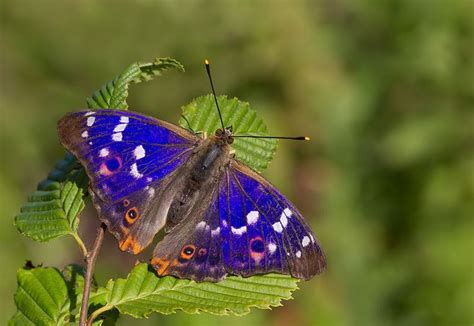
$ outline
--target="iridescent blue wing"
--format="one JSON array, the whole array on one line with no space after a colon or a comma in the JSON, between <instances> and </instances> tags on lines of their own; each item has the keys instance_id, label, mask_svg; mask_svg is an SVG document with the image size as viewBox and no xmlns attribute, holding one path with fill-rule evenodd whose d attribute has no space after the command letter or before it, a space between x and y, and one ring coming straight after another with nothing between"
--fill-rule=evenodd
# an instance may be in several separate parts
<instances>
[{"instance_id":1,"label":"iridescent blue wing","mask_svg":"<svg viewBox=\"0 0 474 326\"><path fill-rule=\"evenodd\" d=\"M64 147L78 158L84 167L90 179L90 186L92 198L101 219L118 239L122 250L138 253L149 244L158 230L165 224L166 212L161 212L158 206L159 200L165 200L164 190L171 180L173 175L186 160L199 141L198 137L186 130L169 123L128 111L104 109L100 110L69 113L58 122L59 138Z\"/></svg>"},{"instance_id":2,"label":"iridescent blue wing","mask_svg":"<svg viewBox=\"0 0 474 326\"><path fill-rule=\"evenodd\" d=\"M212 196L209 207L191 223L184 224L171 232L158 245L153 255L152 264L160 275L173 275L183 278L189 278L199 281L205 280L216 281L228 274L247 276L272 272L288 274L301 279L308 279L324 270L326 263L324 255L312 231L296 208L267 181L251 169L236 161L232 161L231 166L226 169L223 179L211 190Z\"/></svg>"}]
</instances>

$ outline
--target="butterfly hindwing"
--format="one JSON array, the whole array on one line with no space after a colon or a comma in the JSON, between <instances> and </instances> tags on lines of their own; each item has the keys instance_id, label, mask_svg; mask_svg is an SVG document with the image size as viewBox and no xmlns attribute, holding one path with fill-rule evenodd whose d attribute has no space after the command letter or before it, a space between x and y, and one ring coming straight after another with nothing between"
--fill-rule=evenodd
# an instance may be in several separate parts
<instances>
[{"instance_id":1,"label":"butterfly hindwing","mask_svg":"<svg viewBox=\"0 0 474 326\"><path fill-rule=\"evenodd\" d=\"M98 210L100 218L107 224L109 229L119 240L121 249L136 253L140 251L152 240L154 235L165 223L166 212L160 212L157 201L165 200L164 188L170 184L170 178L177 169L185 163L191 152L197 145L198 139L194 134L174 125L129 111L103 109L101 110L76 112L68 114L59 121L58 129L61 143L80 160L90 179L90 186L94 204Z\"/></svg>"},{"instance_id":2,"label":"butterfly hindwing","mask_svg":"<svg viewBox=\"0 0 474 326\"><path fill-rule=\"evenodd\" d=\"M192 216L192 221L183 221L170 231L157 246L154 251L151 263L160 276L167 275L173 275L179 278L186 278L198 281L216 281L223 278L227 273L224 265L222 262L222 252L221 248L222 238L219 233L220 228L218 192L216 188L210 197L211 199L206 211L201 214Z\"/></svg>"},{"instance_id":3,"label":"butterfly hindwing","mask_svg":"<svg viewBox=\"0 0 474 326\"><path fill-rule=\"evenodd\" d=\"M160 275L173 275L183 278L190 278L198 281L205 280L217 281L227 274L247 276L272 272L287 274L306 280L325 269L325 258L314 235L294 206L285 198L267 181L255 172L237 161L233 161L232 165L228 167L218 185L214 187L214 193L211 200L201 203L208 206L204 213L192 216L190 220L179 225L158 244L153 255L152 264Z\"/></svg>"}]
</instances>

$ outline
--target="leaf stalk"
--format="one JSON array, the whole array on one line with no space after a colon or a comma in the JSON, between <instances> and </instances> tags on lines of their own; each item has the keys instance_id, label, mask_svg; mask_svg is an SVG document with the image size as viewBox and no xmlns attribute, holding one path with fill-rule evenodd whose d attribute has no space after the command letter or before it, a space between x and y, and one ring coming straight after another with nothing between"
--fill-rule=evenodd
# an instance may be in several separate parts
<instances>
[{"instance_id":1,"label":"leaf stalk","mask_svg":"<svg viewBox=\"0 0 474 326\"><path fill-rule=\"evenodd\" d=\"M79 246L84 258L86 258L88 253L87 249L84 243L77 233L75 232L73 232L72 235L76 241L78 245Z\"/></svg>"},{"instance_id":2,"label":"leaf stalk","mask_svg":"<svg viewBox=\"0 0 474 326\"><path fill-rule=\"evenodd\" d=\"M88 320L87 322L87 326L92 326L93 323L96 318L101 314L113 308L114 307L110 305L106 305L96 310L90 315Z\"/></svg>"}]
</instances>

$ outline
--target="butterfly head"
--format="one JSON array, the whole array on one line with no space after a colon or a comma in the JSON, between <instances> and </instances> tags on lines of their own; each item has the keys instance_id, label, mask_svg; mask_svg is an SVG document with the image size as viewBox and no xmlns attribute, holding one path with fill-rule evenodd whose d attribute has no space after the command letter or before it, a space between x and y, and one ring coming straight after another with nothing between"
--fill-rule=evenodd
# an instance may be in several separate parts
<instances>
[{"instance_id":1,"label":"butterfly head","mask_svg":"<svg viewBox=\"0 0 474 326\"><path fill-rule=\"evenodd\" d=\"M232 127L232 126L222 129L222 128L217 129L215 133L216 138L226 144L232 144L234 140L233 138Z\"/></svg>"}]
</instances>

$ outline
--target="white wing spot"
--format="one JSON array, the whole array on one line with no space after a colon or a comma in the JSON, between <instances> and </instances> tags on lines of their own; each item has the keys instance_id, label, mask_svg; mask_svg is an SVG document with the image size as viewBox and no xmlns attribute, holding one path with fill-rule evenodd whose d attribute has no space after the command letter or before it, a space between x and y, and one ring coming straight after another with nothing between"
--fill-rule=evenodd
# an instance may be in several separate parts
<instances>
[{"instance_id":1,"label":"white wing spot","mask_svg":"<svg viewBox=\"0 0 474 326\"><path fill-rule=\"evenodd\" d=\"M296 253L296 257L299 258L301 258L302 253L300 252L302 251L297 251Z\"/></svg>"},{"instance_id":2,"label":"white wing spot","mask_svg":"<svg viewBox=\"0 0 474 326\"><path fill-rule=\"evenodd\" d=\"M246 219L247 217L247 224L254 224L258 221L259 217L259 212L257 211L251 211L247 214Z\"/></svg>"},{"instance_id":3,"label":"white wing spot","mask_svg":"<svg viewBox=\"0 0 474 326\"><path fill-rule=\"evenodd\" d=\"M83 132L82 131L81 137L83 138L87 138L88 136L88 131L87 130Z\"/></svg>"},{"instance_id":4,"label":"white wing spot","mask_svg":"<svg viewBox=\"0 0 474 326\"><path fill-rule=\"evenodd\" d=\"M109 155L109 150L106 148L102 148L99 152L99 156L101 157L105 157Z\"/></svg>"},{"instance_id":5,"label":"white wing spot","mask_svg":"<svg viewBox=\"0 0 474 326\"><path fill-rule=\"evenodd\" d=\"M288 224L288 217L289 219L292 215L292 213L290 209L289 208L285 208L282 212L280 218L280 222L283 228L286 228Z\"/></svg>"},{"instance_id":6,"label":"white wing spot","mask_svg":"<svg viewBox=\"0 0 474 326\"><path fill-rule=\"evenodd\" d=\"M272 254L276 251L277 247L277 245L273 243L269 243L268 246L269 253Z\"/></svg>"},{"instance_id":7,"label":"white wing spot","mask_svg":"<svg viewBox=\"0 0 474 326\"><path fill-rule=\"evenodd\" d=\"M212 230L211 231L211 235L214 236L218 236L220 233L220 227L218 227Z\"/></svg>"},{"instance_id":8,"label":"white wing spot","mask_svg":"<svg viewBox=\"0 0 474 326\"><path fill-rule=\"evenodd\" d=\"M208 224L204 221L199 222L196 226L196 229L205 229L207 225Z\"/></svg>"},{"instance_id":9,"label":"white wing spot","mask_svg":"<svg viewBox=\"0 0 474 326\"><path fill-rule=\"evenodd\" d=\"M247 232L247 227L245 226L241 226L243 227L237 228L231 227L231 230L233 234L240 236L246 232Z\"/></svg>"},{"instance_id":10,"label":"white wing spot","mask_svg":"<svg viewBox=\"0 0 474 326\"><path fill-rule=\"evenodd\" d=\"M152 182L153 180L153 178L151 177L147 177L146 180L148 182Z\"/></svg>"},{"instance_id":11,"label":"white wing spot","mask_svg":"<svg viewBox=\"0 0 474 326\"><path fill-rule=\"evenodd\" d=\"M228 225L226 220L222 220L221 224L223 228L227 228Z\"/></svg>"},{"instance_id":12,"label":"white wing spot","mask_svg":"<svg viewBox=\"0 0 474 326\"><path fill-rule=\"evenodd\" d=\"M288 220L285 214L283 213L282 213L280 218L280 222L283 227L284 227L285 229L288 224Z\"/></svg>"},{"instance_id":13,"label":"white wing spot","mask_svg":"<svg viewBox=\"0 0 474 326\"><path fill-rule=\"evenodd\" d=\"M135 163L131 165L130 174L137 179L141 178L142 176L143 178L143 174L139 173L138 168L136 163Z\"/></svg>"},{"instance_id":14,"label":"white wing spot","mask_svg":"<svg viewBox=\"0 0 474 326\"><path fill-rule=\"evenodd\" d=\"M306 237L303 237L302 242L302 246L305 247L309 245L310 243L310 238L308 236L304 236Z\"/></svg>"},{"instance_id":15,"label":"white wing spot","mask_svg":"<svg viewBox=\"0 0 474 326\"><path fill-rule=\"evenodd\" d=\"M121 132L125 130L127 126L127 124L125 123L120 124L116 125L116 126L113 131L116 132Z\"/></svg>"},{"instance_id":16,"label":"white wing spot","mask_svg":"<svg viewBox=\"0 0 474 326\"><path fill-rule=\"evenodd\" d=\"M145 152L146 154L144 147L141 145L140 145L135 148L134 153L136 160L138 160L144 157L145 157Z\"/></svg>"},{"instance_id":17,"label":"white wing spot","mask_svg":"<svg viewBox=\"0 0 474 326\"><path fill-rule=\"evenodd\" d=\"M123 116L121 116L120 121L121 123L125 123L125 124L129 123L129 117Z\"/></svg>"},{"instance_id":18,"label":"white wing spot","mask_svg":"<svg viewBox=\"0 0 474 326\"><path fill-rule=\"evenodd\" d=\"M94 111L89 111L85 113L84 116L86 116L86 117L91 115L94 114Z\"/></svg>"},{"instance_id":19,"label":"white wing spot","mask_svg":"<svg viewBox=\"0 0 474 326\"><path fill-rule=\"evenodd\" d=\"M314 239L313 235L309 234L309 235L311 239L312 243L315 243L315 239Z\"/></svg>"},{"instance_id":20,"label":"white wing spot","mask_svg":"<svg viewBox=\"0 0 474 326\"><path fill-rule=\"evenodd\" d=\"M148 193L151 198L155 193L155 189L152 187L151 186L148 190Z\"/></svg>"},{"instance_id":21,"label":"white wing spot","mask_svg":"<svg viewBox=\"0 0 474 326\"><path fill-rule=\"evenodd\" d=\"M283 231L283 227L281 223L279 222L277 222L272 225L272 226L275 231L279 233L281 233Z\"/></svg>"},{"instance_id":22,"label":"white wing spot","mask_svg":"<svg viewBox=\"0 0 474 326\"><path fill-rule=\"evenodd\" d=\"M91 116L87 118L87 126L91 127L94 123L95 121L95 117L93 116Z\"/></svg>"},{"instance_id":23,"label":"white wing spot","mask_svg":"<svg viewBox=\"0 0 474 326\"><path fill-rule=\"evenodd\" d=\"M114 133L112 136L112 140L115 141L122 141L123 137L123 136L121 132L117 133Z\"/></svg>"}]
</instances>

